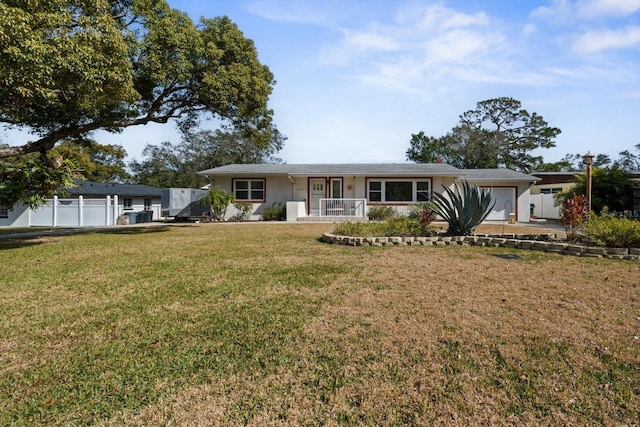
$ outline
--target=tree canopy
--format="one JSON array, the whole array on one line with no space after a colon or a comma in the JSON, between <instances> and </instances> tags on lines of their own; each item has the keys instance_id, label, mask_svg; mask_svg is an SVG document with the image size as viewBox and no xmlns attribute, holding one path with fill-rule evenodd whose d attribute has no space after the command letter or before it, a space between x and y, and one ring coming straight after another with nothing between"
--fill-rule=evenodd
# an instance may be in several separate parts
<instances>
[{"instance_id":1,"label":"tree canopy","mask_svg":"<svg viewBox=\"0 0 640 427\"><path fill-rule=\"evenodd\" d=\"M119 145L104 145L92 140L68 140L61 143L50 152L72 162L74 172L88 180L98 182L125 182L130 178L125 161L127 154L123 147Z\"/></svg>"},{"instance_id":2,"label":"tree canopy","mask_svg":"<svg viewBox=\"0 0 640 427\"><path fill-rule=\"evenodd\" d=\"M593 163L593 167L614 167L628 172L640 170L640 144L636 144L635 147L636 154L629 150L624 150L620 152L617 159L612 160L609 155L601 153L596 154ZM537 171L556 172L560 171L569 172L584 171L586 167L583 154L571 154L567 153L560 161L551 163L543 163L538 167Z\"/></svg>"},{"instance_id":3,"label":"tree canopy","mask_svg":"<svg viewBox=\"0 0 640 427\"><path fill-rule=\"evenodd\" d=\"M408 160L423 163L435 162L440 158L451 165L462 168L494 168L503 167L527 173L535 169L536 165L542 164L542 156L535 156L531 153L538 148L550 148L555 146L554 138L561 132L558 128L550 127L538 113L531 113L521 108L521 102L512 98L502 97L478 102L475 108L460 115L458 125L445 135L440 137L427 136L423 131L412 135L409 148L406 153Z\"/></svg>"},{"instance_id":4,"label":"tree canopy","mask_svg":"<svg viewBox=\"0 0 640 427\"><path fill-rule=\"evenodd\" d=\"M254 143L247 136L240 132L212 130L185 133L180 144L172 144L166 141L159 145L147 145L143 152L144 160L131 162L129 166L133 174L132 182L164 188L169 187L199 187L209 183L206 178L197 174L198 171L233 163L278 163L282 161L274 156L282 147L286 138L276 130L272 133L273 138L267 146L263 147Z\"/></svg>"},{"instance_id":5,"label":"tree canopy","mask_svg":"<svg viewBox=\"0 0 640 427\"><path fill-rule=\"evenodd\" d=\"M275 129L267 103L275 81L269 69L260 63L254 45L227 16L203 20L196 26L186 14L170 8L165 0L61 0L39 1L1 0L0 6L0 122L7 127L29 132L35 137L24 145L0 147L0 159L32 153L41 153L40 160L62 140L83 138L97 129L118 132L129 126L176 121L182 129L194 128L202 119L212 117L248 136L258 145L267 146ZM48 162L42 161L39 167L46 168Z\"/></svg>"},{"instance_id":6,"label":"tree canopy","mask_svg":"<svg viewBox=\"0 0 640 427\"><path fill-rule=\"evenodd\" d=\"M640 188L640 185L631 178L631 174L627 171L617 166L609 167L597 167L593 168L591 192L591 202L592 210L599 214L605 207L612 211L634 210L634 191ZM575 186L565 193L560 193L557 198L560 201L572 198L574 194L584 195L587 191L586 174L582 173L577 175L577 181Z\"/></svg>"}]
</instances>

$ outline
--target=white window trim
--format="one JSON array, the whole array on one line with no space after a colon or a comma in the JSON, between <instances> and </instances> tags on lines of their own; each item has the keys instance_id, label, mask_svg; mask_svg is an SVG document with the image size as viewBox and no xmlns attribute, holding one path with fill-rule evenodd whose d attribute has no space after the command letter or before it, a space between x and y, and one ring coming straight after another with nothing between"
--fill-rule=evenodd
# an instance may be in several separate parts
<instances>
[{"instance_id":1,"label":"white window trim","mask_svg":"<svg viewBox=\"0 0 640 427\"><path fill-rule=\"evenodd\" d=\"M424 202L422 201L418 201L417 193L418 195L417 184L419 182L427 182L429 187L428 193L431 200L432 184L431 179L422 179L424 178L416 179L388 178L372 178L367 180L366 189L366 195L369 203L374 204L406 204ZM385 201L386 186L386 182L408 182L412 183L412 200L402 201ZM381 201L371 201L369 197L371 192L370 185L373 182L381 182L381 190L374 190L374 192L381 192ZM424 190L420 191L424 193Z\"/></svg>"},{"instance_id":2,"label":"white window trim","mask_svg":"<svg viewBox=\"0 0 640 427\"><path fill-rule=\"evenodd\" d=\"M232 193L235 199L240 202L264 202L266 199L266 178L238 178L233 180L232 189ZM254 190L257 191L262 191L262 198L258 199L251 198L252 189L251 184L253 182L262 182L262 190ZM245 199L239 198L237 196L237 182L248 182L248 189L241 189L241 191L247 191L249 198Z\"/></svg>"}]
</instances>

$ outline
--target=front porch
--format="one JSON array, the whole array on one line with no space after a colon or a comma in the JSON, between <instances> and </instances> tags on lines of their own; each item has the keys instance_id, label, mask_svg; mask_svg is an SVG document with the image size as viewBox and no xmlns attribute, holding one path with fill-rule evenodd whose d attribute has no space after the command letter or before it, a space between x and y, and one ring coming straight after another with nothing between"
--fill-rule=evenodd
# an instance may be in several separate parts
<instances>
[{"instance_id":1,"label":"front porch","mask_svg":"<svg viewBox=\"0 0 640 427\"><path fill-rule=\"evenodd\" d=\"M343 198L319 198L317 206L310 205L307 209L304 202L287 202L287 220L292 221L317 222L364 222L368 221L367 212L367 199Z\"/></svg>"}]
</instances>

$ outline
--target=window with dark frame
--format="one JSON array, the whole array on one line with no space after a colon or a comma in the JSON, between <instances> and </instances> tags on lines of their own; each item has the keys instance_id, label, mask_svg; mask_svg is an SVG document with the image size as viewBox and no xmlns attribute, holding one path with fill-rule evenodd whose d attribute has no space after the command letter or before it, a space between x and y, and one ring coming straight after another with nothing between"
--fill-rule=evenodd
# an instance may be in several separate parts
<instances>
[{"instance_id":1,"label":"window with dark frame","mask_svg":"<svg viewBox=\"0 0 640 427\"><path fill-rule=\"evenodd\" d=\"M265 179L240 179L238 180L234 180L233 189L233 193L236 200L243 201L259 200L261 201L265 199Z\"/></svg>"},{"instance_id":2,"label":"window with dark frame","mask_svg":"<svg viewBox=\"0 0 640 427\"><path fill-rule=\"evenodd\" d=\"M133 208L132 198L126 197L124 198L123 199L123 209L128 210L134 209Z\"/></svg>"},{"instance_id":3,"label":"window with dark frame","mask_svg":"<svg viewBox=\"0 0 640 427\"><path fill-rule=\"evenodd\" d=\"M540 190L541 194L555 194L563 192L561 187L555 187L553 188L543 188Z\"/></svg>"},{"instance_id":4,"label":"window with dark frame","mask_svg":"<svg viewBox=\"0 0 640 427\"><path fill-rule=\"evenodd\" d=\"M145 198L144 201L144 210L146 211L151 210L152 200L149 198Z\"/></svg>"},{"instance_id":5,"label":"window with dark frame","mask_svg":"<svg viewBox=\"0 0 640 427\"><path fill-rule=\"evenodd\" d=\"M377 202L404 203L425 202L430 200L431 193L430 188L430 181L406 180L376 180L372 181L368 181L367 193L369 202Z\"/></svg>"},{"instance_id":6,"label":"window with dark frame","mask_svg":"<svg viewBox=\"0 0 640 427\"><path fill-rule=\"evenodd\" d=\"M370 181L369 183L368 200L372 202L378 202L382 201L382 182L380 181Z\"/></svg>"},{"instance_id":7,"label":"window with dark frame","mask_svg":"<svg viewBox=\"0 0 640 427\"><path fill-rule=\"evenodd\" d=\"M8 218L8 212L9 210L7 208L0 206L0 218Z\"/></svg>"},{"instance_id":8,"label":"window with dark frame","mask_svg":"<svg viewBox=\"0 0 640 427\"><path fill-rule=\"evenodd\" d=\"M417 181L416 184L416 201L419 202L426 202L430 200L430 182L428 181Z\"/></svg>"},{"instance_id":9,"label":"window with dark frame","mask_svg":"<svg viewBox=\"0 0 640 427\"><path fill-rule=\"evenodd\" d=\"M409 202L413 201L413 196L412 192L413 188L412 182L408 181L385 181L385 202Z\"/></svg>"}]
</instances>

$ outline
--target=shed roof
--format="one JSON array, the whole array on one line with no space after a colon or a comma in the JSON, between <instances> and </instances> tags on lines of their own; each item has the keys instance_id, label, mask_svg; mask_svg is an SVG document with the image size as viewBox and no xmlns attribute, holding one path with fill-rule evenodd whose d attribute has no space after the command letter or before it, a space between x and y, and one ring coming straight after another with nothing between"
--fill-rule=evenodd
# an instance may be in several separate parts
<instances>
[{"instance_id":1,"label":"shed roof","mask_svg":"<svg viewBox=\"0 0 640 427\"><path fill-rule=\"evenodd\" d=\"M145 185L133 184L103 183L80 180L76 180L77 187L71 188L67 190L71 195L98 196L117 195L123 197L161 197L161 189L159 188Z\"/></svg>"}]
</instances>

